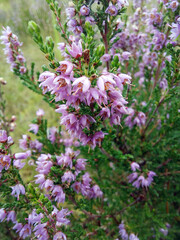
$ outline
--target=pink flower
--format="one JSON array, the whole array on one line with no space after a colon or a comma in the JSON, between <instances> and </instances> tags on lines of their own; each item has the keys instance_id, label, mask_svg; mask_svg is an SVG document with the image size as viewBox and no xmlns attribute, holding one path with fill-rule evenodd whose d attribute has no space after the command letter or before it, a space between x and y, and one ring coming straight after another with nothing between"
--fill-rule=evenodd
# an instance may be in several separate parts
<instances>
[{"instance_id":1,"label":"pink flower","mask_svg":"<svg viewBox=\"0 0 180 240\"><path fill-rule=\"evenodd\" d=\"M92 197L97 198L99 197L100 199L103 195L103 193L100 189L98 185L94 185L92 188L93 192L94 192L94 196Z\"/></svg>"},{"instance_id":2,"label":"pink flower","mask_svg":"<svg viewBox=\"0 0 180 240\"><path fill-rule=\"evenodd\" d=\"M40 184L40 187L43 188L43 185L45 181L45 177L44 174L39 174L34 176L36 177L34 178L37 178L35 181L36 184Z\"/></svg>"},{"instance_id":3,"label":"pink flower","mask_svg":"<svg viewBox=\"0 0 180 240\"><path fill-rule=\"evenodd\" d=\"M131 83L131 79L132 79L129 75L121 73L119 74L118 75L119 79L120 79L122 84L124 85L125 83L130 84Z\"/></svg>"},{"instance_id":4,"label":"pink flower","mask_svg":"<svg viewBox=\"0 0 180 240\"><path fill-rule=\"evenodd\" d=\"M89 15L90 11L90 9L84 5L80 8L80 11L81 15L85 16Z\"/></svg>"},{"instance_id":5,"label":"pink flower","mask_svg":"<svg viewBox=\"0 0 180 240\"><path fill-rule=\"evenodd\" d=\"M48 137L47 138L52 142L50 143L54 143L56 139L57 129L56 127L51 127L53 128L49 128L48 131Z\"/></svg>"},{"instance_id":6,"label":"pink flower","mask_svg":"<svg viewBox=\"0 0 180 240\"><path fill-rule=\"evenodd\" d=\"M55 202L56 201L59 203L64 203L65 199L65 195L62 188L61 187L57 185L58 186L55 186L52 192L52 194L55 198Z\"/></svg>"},{"instance_id":7,"label":"pink flower","mask_svg":"<svg viewBox=\"0 0 180 240\"><path fill-rule=\"evenodd\" d=\"M74 81L72 85L75 86L74 89L76 91L75 93L79 92L79 91L84 93L88 91L91 85L91 83L89 79L85 76L81 76L83 77L78 78Z\"/></svg>"},{"instance_id":8,"label":"pink flower","mask_svg":"<svg viewBox=\"0 0 180 240\"><path fill-rule=\"evenodd\" d=\"M26 159L31 156L31 151L29 150L23 153L16 153L15 156L16 159L22 159L20 160L25 159Z\"/></svg>"},{"instance_id":9,"label":"pink flower","mask_svg":"<svg viewBox=\"0 0 180 240\"><path fill-rule=\"evenodd\" d=\"M178 23L172 23L172 26L170 38L171 40L176 41L177 39L180 35L180 19ZM180 18L180 17L178 18L179 20Z\"/></svg>"},{"instance_id":10,"label":"pink flower","mask_svg":"<svg viewBox=\"0 0 180 240\"><path fill-rule=\"evenodd\" d=\"M15 211L10 211L7 215L7 219L5 220L10 221L11 220L14 224L16 221L16 215Z\"/></svg>"},{"instance_id":11,"label":"pink flower","mask_svg":"<svg viewBox=\"0 0 180 240\"><path fill-rule=\"evenodd\" d=\"M11 187L12 189L12 191L11 195L13 195L18 198L16 199L19 200L19 195L21 194L25 195L25 189L23 185L21 184L17 184L17 185Z\"/></svg>"},{"instance_id":12,"label":"pink flower","mask_svg":"<svg viewBox=\"0 0 180 240\"><path fill-rule=\"evenodd\" d=\"M25 165L27 163L25 163L20 160L14 160L13 162L13 166L19 169L22 169Z\"/></svg>"},{"instance_id":13,"label":"pink flower","mask_svg":"<svg viewBox=\"0 0 180 240\"><path fill-rule=\"evenodd\" d=\"M115 16L119 13L118 12L117 8L113 5L109 6L106 10L105 13L109 14L111 16Z\"/></svg>"},{"instance_id":14,"label":"pink flower","mask_svg":"<svg viewBox=\"0 0 180 240\"><path fill-rule=\"evenodd\" d=\"M27 143L28 138L27 135L24 135L22 136L23 138L19 140L19 147L24 150L26 150L28 148Z\"/></svg>"},{"instance_id":15,"label":"pink flower","mask_svg":"<svg viewBox=\"0 0 180 240\"><path fill-rule=\"evenodd\" d=\"M170 7L174 13L175 10L176 11L177 8L179 4L177 1L173 1L170 3Z\"/></svg>"},{"instance_id":16,"label":"pink flower","mask_svg":"<svg viewBox=\"0 0 180 240\"><path fill-rule=\"evenodd\" d=\"M39 125L37 124L30 124L29 127L30 125L30 129L27 131L31 131L35 134L37 134L39 130Z\"/></svg>"},{"instance_id":17,"label":"pink flower","mask_svg":"<svg viewBox=\"0 0 180 240\"><path fill-rule=\"evenodd\" d=\"M109 54L104 54L101 58L102 63L103 62L107 62L111 59L111 55Z\"/></svg>"},{"instance_id":18,"label":"pink flower","mask_svg":"<svg viewBox=\"0 0 180 240\"><path fill-rule=\"evenodd\" d=\"M100 90L102 91L107 90L114 89L115 85L116 87L116 82L113 80L112 75L108 73L109 74L104 74L99 77L97 81L97 85Z\"/></svg>"},{"instance_id":19,"label":"pink flower","mask_svg":"<svg viewBox=\"0 0 180 240\"><path fill-rule=\"evenodd\" d=\"M132 171L136 171L137 169L140 170L140 167L138 163L134 162L133 163L132 161L131 166Z\"/></svg>"},{"instance_id":20,"label":"pink flower","mask_svg":"<svg viewBox=\"0 0 180 240\"><path fill-rule=\"evenodd\" d=\"M72 45L71 49L68 45L67 48L68 52L70 53L72 57L77 58L81 57L82 55L82 45L80 39L77 45L74 41L72 44Z\"/></svg>"},{"instance_id":21,"label":"pink flower","mask_svg":"<svg viewBox=\"0 0 180 240\"><path fill-rule=\"evenodd\" d=\"M57 76L55 74L48 71L44 71L46 72L43 72L40 76L38 81L41 82L39 86L43 88L43 93L47 93L45 92L50 91L54 88L53 80L54 82L54 78Z\"/></svg>"},{"instance_id":22,"label":"pink flower","mask_svg":"<svg viewBox=\"0 0 180 240\"><path fill-rule=\"evenodd\" d=\"M27 224L20 230L19 235L20 237L24 239L31 235L31 228L29 224Z\"/></svg>"},{"instance_id":23,"label":"pink flower","mask_svg":"<svg viewBox=\"0 0 180 240\"><path fill-rule=\"evenodd\" d=\"M73 18L75 15L75 9L72 7L68 8L66 8L66 14L69 19Z\"/></svg>"},{"instance_id":24,"label":"pink flower","mask_svg":"<svg viewBox=\"0 0 180 240\"><path fill-rule=\"evenodd\" d=\"M65 75L70 75L73 69L73 64L71 62L67 61L63 61L59 62L60 66L55 70L58 72L60 72Z\"/></svg>"},{"instance_id":25,"label":"pink flower","mask_svg":"<svg viewBox=\"0 0 180 240\"><path fill-rule=\"evenodd\" d=\"M65 234L61 232L58 232L54 235L53 240L66 240L67 239Z\"/></svg>"},{"instance_id":26,"label":"pink flower","mask_svg":"<svg viewBox=\"0 0 180 240\"><path fill-rule=\"evenodd\" d=\"M54 184L52 180L48 179L44 182L42 187L46 189L48 191L52 191L54 187Z\"/></svg>"},{"instance_id":27,"label":"pink flower","mask_svg":"<svg viewBox=\"0 0 180 240\"><path fill-rule=\"evenodd\" d=\"M71 182L75 180L75 176L74 175L71 171L66 171L68 172L65 172L61 179L63 183L66 182L70 183Z\"/></svg>"},{"instance_id":28,"label":"pink flower","mask_svg":"<svg viewBox=\"0 0 180 240\"><path fill-rule=\"evenodd\" d=\"M1 207L0 212L0 222L2 222L6 217L6 213L3 207L2 209Z\"/></svg>"},{"instance_id":29,"label":"pink flower","mask_svg":"<svg viewBox=\"0 0 180 240\"><path fill-rule=\"evenodd\" d=\"M5 130L0 130L0 143L5 143L7 140L8 139L7 134Z\"/></svg>"},{"instance_id":30,"label":"pink flower","mask_svg":"<svg viewBox=\"0 0 180 240\"><path fill-rule=\"evenodd\" d=\"M43 115L45 114L43 109L38 109L40 110L37 110L36 115L39 117L45 116Z\"/></svg>"},{"instance_id":31,"label":"pink flower","mask_svg":"<svg viewBox=\"0 0 180 240\"><path fill-rule=\"evenodd\" d=\"M0 155L0 173L5 167L5 170L8 170L10 166L11 162L11 159L9 155Z\"/></svg>"}]
</instances>

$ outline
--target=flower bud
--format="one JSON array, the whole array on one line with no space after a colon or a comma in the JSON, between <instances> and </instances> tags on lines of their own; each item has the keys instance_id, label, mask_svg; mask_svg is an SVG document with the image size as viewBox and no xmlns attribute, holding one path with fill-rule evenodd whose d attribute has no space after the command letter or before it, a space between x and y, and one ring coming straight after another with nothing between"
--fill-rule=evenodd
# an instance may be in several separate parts
<instances>
[{"instance_id":1,"label":"flower bud","mask_svg":"<svg viewBox=\"0 0 180 240\"><path fill-rule=\"evenodd\" d=\"M28 24L28 30L32 35L35 31L38 35L40 32L40 27L33 21L29 21Z\"/></svg>"}]
</instances>

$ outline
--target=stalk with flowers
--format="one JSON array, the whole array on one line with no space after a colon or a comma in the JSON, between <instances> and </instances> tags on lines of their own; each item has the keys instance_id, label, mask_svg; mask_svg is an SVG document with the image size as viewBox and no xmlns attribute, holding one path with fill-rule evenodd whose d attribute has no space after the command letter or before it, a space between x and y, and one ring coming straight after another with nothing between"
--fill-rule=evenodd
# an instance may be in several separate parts
<instances>
[{"instance_id":1,"label":"stalk with flowers","mask_svg":"<svg viewBox=\"0 0 180 240\"><path fill-rule=\"evenodd\" d=\"M9 27L3 29L1 40L5 47L4 51L13 72L20 77L22 83L37 94L41 94L43 98L60 115L60 125L49 127L44 115L44 111L40 108L36 113L36 117L30 125L29 134L24 134L18 143L23 152L13 154L10 149L13 142L8 130L0 129L1 152L0 159L0 186L1 190L0 217L1 222L6 222L11 229L11 236L23 239L117 239L129 240L144 239L178 239L179 208L177 195L178 191L178 133L179 120L178 115L179 45L180 22L178 1L160 0L155 8L148 8L149 1L134 1L130 3L126 0L74 0L66 10L67 19L61 20L61 8L56 0L46 0L56 19L56 29L64 40L57 45L64 60L57 59L54 52L54 42L51 36L42 38L39 26L33 21L29 22L28 29L33 39L49 61L49 65L43 65L41 72L35 72L35 63L29 68L21 49L21 44L16 36ZM20 174L26 164L30 165L35 173L33 180L27 183ZM128 15L126 11L131 6L133 13Z\"/></svg>"}]
</instances>

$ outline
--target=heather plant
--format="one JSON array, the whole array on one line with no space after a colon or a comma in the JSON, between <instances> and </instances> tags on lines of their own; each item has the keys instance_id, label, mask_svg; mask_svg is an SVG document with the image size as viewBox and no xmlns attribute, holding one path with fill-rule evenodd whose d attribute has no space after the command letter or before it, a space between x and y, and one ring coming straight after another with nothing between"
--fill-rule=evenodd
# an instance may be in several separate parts
<instances>
[{"instance_id":1,"label":"heather plant","mask_svg":"<svg viewBox=\"0 0 180 240\"><path fill-rule=\"evenodd\" d=\"M60 123L50 127L42 109L37 109L36 115L29 127L29 133L25 133L19 141L22 152L11 152L13 142L9 130L10 124L2 124L0 132L1 151L0 156L0 186L1 190L0 219L4 228L8 226L10 239L91 239L135 240L140 239L179 239L179 170L178 160L179 154L179 107L178 103L179 91L179 59L180 21L178 1L160 0L154 9L148 1L134 1L131 6L133 14L127 14L126 8L130 5L127 0L73 0L66 9L66 19L62 19L61 3L54 0L46 0L56 20L56 30L64 41L55 46L52 36L43 37L39 26L33 20L28 23L28 31L50 63L42 65L42 70L37 71L34 62L29 69L26 59L21 50L22 44L8 26L3 29L1 40L5 46L4 51L11 68L25 86L40 95L60 117ZM25 165L29 165L34 173L34 178L27 182L21 174ZM56 46L64 60L57 58L54 50ZM9 235L4 230L4 240Z\"/></svg>"}]
</instances>

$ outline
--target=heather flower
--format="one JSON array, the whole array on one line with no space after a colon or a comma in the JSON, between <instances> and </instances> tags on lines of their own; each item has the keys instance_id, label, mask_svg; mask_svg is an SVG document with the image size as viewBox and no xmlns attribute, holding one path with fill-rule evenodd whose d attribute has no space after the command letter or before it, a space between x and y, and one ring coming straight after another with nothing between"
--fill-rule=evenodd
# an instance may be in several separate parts
<instances>
[{"instance_id":1,"label":"heather flower","mask_svg":"<svg viewBox=\"0 0 180 240\"><path fill-rule=\"evenodd\" d=\"M29 150L23 153L17 153L14 155L16 159L23 160L21 159L26 159L31 156L31 151Z\"/></svg>"},{"instance_id":2,"label":"heather flower","mask_svg":"<svg viewBox=\"0 0 180 240\"><path fill-rule=\"evenodd\" d=\"M140 170L140 167L138 163L134 162L133 163L132 161L131 166L132 171L136 171L137 169Z\"/></svg>"},{"instance_id":3,"label":"heather flower","mask_svg":"<svg viewBox=\"0 0 180 240\"><path fill-rule=\"evenodd\" d=\"M13 162L13 166L19 169L22 169L25 165L27 163L22 162L19 158L18 160L14 160Z\"/></svg>"},{"instance_id":4,"label":"heather flower","mask_svg":"<svg viewBox=\"0 0 180 240\"><path fill-rule=\"evenodd\" d=\"M30 125L30 129L27 131L31 131L35 134L37 134L39 130L39 125L37 124L30 124L29 127Z\"/></svg>"},{"instance_id":5,"label":"heather flower","mask_svg":"<svg viewBox=\"0 0 180 240\"><path fill-rule=\"evenodd\" d=\"M103 195L103 193L100 189L98 185L94 185L92 188L94 195L93 197L95 198L99 198L97 197L101 198Z\"/></svg>"},{"instance_id":6,"label":"heather flower","mask_svg":"<svg viewBox=\"0 0 180 240\"><path fill-rule=\"evenodd\" d=\"M8 139L7 134L5 130L0 130L0 143L5 143L7 140Z\"/></svg>"},{"instance_id":7,"label":"heather flower","mask_svg":"<svg viewBox=\"0 0 180 240\"><path fill-rule=\"evenodd\" d=\"M45 114L43 109L38 109L36 113L37 117L43 117L44 115Z\"/></svg>"},{"instance_id":8,"label":"heather flower","mask_svg":"<svg viewBox=\"0 0 180 240\"><path fill-rule=\"evenodd\" d=\"M15 226L14 224L13 230L16 230L16 232L19 232L23 227L22 223L15 222Z\"/></svg>"},{"instance_id":9,"label":"heather flower","mask_svg":"<svg viewBox=\"0 0 180 240\"><path fill-rule=\"evenodd\" d=\"M164 90L168 88L168 83L166 79L162 79L159 83L159 87L163 89Z\"/></svg>"},{"instance_id":10,"label":"heather flower","mask_svg":"<svg viewBox=\"0 0 180 240\"><path fill-rule=\"evenodd\" d=\"M11 163L11 159L9 155L1 155L0 153L0 173L3 169L8 170L9 168Z\"/></svg>"},{"instance_id":11,"label":"heather flower","mask_svg":"<svg viewBox=\"0 0 180 240\"><path fill-rule=\"evenodd\" d=\"M67 49L69 53L70 53L72 57L77 58L81 57L82 55L82 45L80 40L77 45L74 41L72 44L72 47L67 46Z\"/></svg>"},{"instance_id":12,"label":"heather flower","mask_svg":"<svg viewBox=\"0 0 180 240\"><path fill-rule=\"evenodd\" d=\"M31 225L32 225L37 222L40 222L41 220L44 216L44 214L40 213L41 214L37 214L35 209L33 209L32 213L29 214L28 219L28 224Z\"/></svg>"},{"instance_id":13,"label":"heather flower","mask_svg":"<svg viewBox=\"0 0 180 240\"><path fill-rule=\"evenodd\" d=\"M69 19L73 18L75 15L75 9L72 7L68 8L66 8L66 14Z\"/></svg>"},{"instance_id":14,"label":"heather flower","mask_svg":"<svg viewBox=\"0 0 180 240\"><path fill-rule=\"evenodd\" d=\"M128 235L125 228L125 227L123 222L123 220L119 226L119 233L122 239L124 240L128 240Z\"/></svg>"},{"instance_id":15,"label":"heather flower","mask_svg":"<svg viewBox=\"0 0 180 240\"><path fill-rule=\"evenodd\" d=\"M101 143L104 138L105 135L106 134L101 131L100 131L98 132L97 132L93 135L92 140L92 148L94 149L96 146L97 145L101 146Z\"/></svg>"},{"instance_id":16,"label":"heather flower","mask_svg":"<svg viewBox=\"0 0 180 240\"><path fill-rule=\"evenodd\" d=\"M1 208L0 211L0 222L2 222L6 217L7 213L5 212L4 208Z\"/></svg>"},{"instance_id":17,"label":"heather flower","mask_svg":"<svg viewBox=\"0 0 180 240\"><path fill-rule=\"evenodd\" d=\"M121 73L117 75L123 85L126 84L130 84L131 83L131 79L132 79L129 75Z\"/></svg>"},{"instance_id":18,"label":"heather flower","mask_svg":"<svg viewBox=\"0 0 180 240\"><path fill-rule=\"evenodd\" d=\"M170 32L171 32L170 37L171 40L176 41L180 34L180 23L178 22L176 23L172 23L172 28Z\"/></svg>"},{"instance_id":19,"label":"heather flower","mask_svg":"<svg viewBox=\"0 0 180 240\"><path fill-rule=\"evenodd\" d=\"M37 178L35 181L36 184L40 184L40 188L43 188L43 185L45 181L45 177L44 174L39 174L34 176L36 177L34 178Z\"/></svg>"},{"instance_id":20,"label":"heather flower","mask_svg":"<svg viewBox=\"0 0 180 240\"><path fill-rule=\"evenodd\" d=\"M42 74L40 74L39 78L39 82L41 82L39 86L43 88L43 93L45 94L47 91L51 91L54 87L55 85L53 83L54 79L56 76L55 74L48 71L43 72Z\"/></svg>"},{"instance_id":21,"label":"heather flower","mask_svg":"<svg viewBox=\"0 0 180 240\"><path fill-rule=\"evenodd\" d=\"M53 240L66 240L67 239L65 234L61 232L58 232L54 235Z\"/></svg>"},{"instance_id":22,"label":"heather flower","mask_svg":"<svg viewBox=\"0 0 180 240\"><path fill-rule=\"evenodd\" d=\"M168 234L168 229L166 229L160 228L159 231L165 236L169 235Z\"/></svg>"},{"instance_id":23,"label":"heather flower","mask_svg":"<svg viewBox=\"0 0 180 240\"><path fill-rule=\"evenodd\" d=\"M92 16L88 16L87 18L86 16L86 21L90 23L91 25L95 25L96 24L95 20Z\"/></svg>"},{"instance_id":24,"label":"heather flower","mask_svg":"<svg viewBox=\"0 0 180 240\"><path fill-rule=\"evenodd\" d=\"M91 83L89 79L85 76L78 78L74 81L72 85L74 86L74 88L75 94L81 92L85 93L86 92L88 91L91 85Z\"/></svg>"},{"instance_id":25,"label":"heather flower","mask_svg":"<svg viewBox=\"0 0 180 240\"><path fill-rule=\"evenodd\" d=\"M56 139L57 129L56 127L53 127L48 129L47 138L52 142L50 143L54 143Z\"/></svg>"},{"instance_id":26,"label":"heather flower","mask_svg":"<svg viewBox=\"0 0 180 240\"><path fill-rule=\"evenodd\" d=\"M16 215L15 211L11 211L9 212L8 212L7 216L6 221L12 221L14 224L16 221Z\"/></svg>"},{"instance_id":27,"label":"heather flower","mask_svg":"<svg viewBox=\"0 0 180 240\"><path fill-rule=\"evenodd\" d=\"M129 4L127 0L117 0L117 4L120 10L122 7L129 6Z\"/></svg>"},{"instance_id":28,"label":"heather flower","mask_svg":"<svg viewBox=\"0 0 180 240\"><path fill-rule=\"evenodd\" d=\"M62 188L59 186L55 186L52 192L52 194L55 198L55 202L56 201L59 203L64 203L65 199L65 195Z\"/></svg>"},{"instance_id":29,"label":"heather flower","mask_svg":"<svg viewBox=\"0 0 180 240\"><path fill-rule=\"evenodd\" d=\"M67 210L69 209L62 209L62 210L57 212L56 217L57 220L56 225L59 226L64 225L68 225L70 222L71 221L66 218L64 218L72 213Z\"/></svg>"},{"instance_id":30,"label":"heather flower","mask_svg":"<svg viewBox=\"0 0 180 240\"><path fill-rule=\"evenodd\" d=\"M126 51L125 50L122 54L122 58L125 60L129 60L129 58L131 55L131 53Z\"/></svg>"},{"instance_id":31,"label":"heather flower","mask_svg":"<svg viewBox=\"0 0 180 240\"><path fill-rule=\"evenodd\" d=\"M85 170L86 162L88 160L84 159L77 159L76 165L75 166L76 170L80 170L81 171Z\"/></svg>"},{"instance_id":32,"label":"heather flower","mask_svg":"<svg viewBox=\"0 0 180 240\"><path fill-rule=\"evenodd\" d=\"M80 193L81 191L81 183L80 182L76 182L71 185L71 186L76 193Z\"/></svg>"},{"instance_id":33,"label":"heather flower","mask_svg":"<svg viewBox=\"0 0 180 240\"><path fill-rule=\"evenodd\" d=\"M36 170L41 174L43 174L47 175L50 171L50 170L53 165L54 164L50 161L39 161L39 157L37 163L36 161L37 166Z\"/></svg>"},{"instance_id":34,"label":"heather flower","mask_svg":"<svg viewBox=\"0 0 180 240\"><path fill-rule=\"evenodd\" d=\"M135 234L131 233L129 237L129 240L139 240L139 239Z\"/></svg>"},{"instance_id":35,"label":"heather flower","mask_svg":"<svg viewBox=\"0 0 180 240\"><path fill-rule=\"evenodd\" d=\"M130 184L132 182L138 177L138 173L136 172L133 173L128 176L128 180Z\"/></svg>"},{"instance_id":36,"label":"heather flower","mask_svg":"<svg viewBox=\"0 0 180 240\"><path fill-rule=\"evenodd\" d=\"M22 66L20 66L20 70L19 70L22 75L26 73L27 71L26 67Z\"/></svg>"},{"instance_id":37,"label":"heather flower","mask_svg":"<svg viewBox=\"0 0 180 240\"><path fill-rule=\"evenodd\" d=\"M72 30L76 25L77 27L77 23L76 19L70 19L67 24L69 28L69 30Z\"/></svg>"},{"instance_id":38,"label":"heather flower","mask_svg":"<svg viewBox=\"0 0 180 240\"><path fill-rule=\"evenodd\" d=\"M23 185L21 184L17 184L17 185L10 187L12 188L12 192L11 195L13 195L18 198L16 199L19 200L19 196L20 194L25 195L25 189Z\"/></svg>"},{"instance_id":39,"label":"heather flower","mask_svg":"<svg viewBox=\"0 0 180 240\"><path fill-rule=\"evenodd\" d=\"M29 147L32 149L34 149L40 152L42 150L43 144L36 139L37 140L31 141L30 140ZM34 150L33 151L34 153Z\"/></svg>"},{"instance_id":40,"label":"heather flower","mask_svg":"<svg viewBox=\"0 0 180 240\"><path fill-rule=\"evenodd\" d=\"M61 179L63 183L66 182L70 183L71 182L75 180L75 176L74 175L71 171L66 171L68 172L65 172Z\"/></svg>"},{"instance_id":41,"label":"heather flower","mask_svg":"<svg viewBox=\"0 0 180 240\"><path fill-rule=\"evenodd\" d=\"M147 187L149 185L147 179L143 178L145 177L141 175L142 176L139 176L138 180L141 184L142 187Z\"/></svg>"},{"instance_id":42,"label":"heather flower","mask_svg":"<svg viewBox=\"0 0 180 240\"><path fill-rule=\"evenodd\" d=\"M100 76L97 81L97 85L98 87L101 91L113 89L116 85L116 82L115 82L110 74L104 74Z\"/></svg>"},{"instance_id":43,"label":"heather flower","mask_svg":"<svg viewBox=\"0 0 180 240\"><path fill-rule=\"evenodd\" d=\"M112 16L116 16L118 12L117 8L113 5L110 6L105 10L105 14L106 13Z\"/></svg>"},{"instance_id":44,"label":"heather flower","mask_svg":"<svg viewBox=\"0 0 180 240\"><path fill-rule=\"evenodd\" d=\"M80 12L82 16L86 16L89 15L90 11L90 9L84 5L80 8Z\"/></svg>"},{"instance_id":45,"label":"heather flower","mask_svg":"<svg viewBox=\"0 0 180 240\"><path fill-rule=\"evenodd\" d=\"M173 12L177 10L176 9L178 8L179 3L176 1L172 1L169 6L172 10Z\"/></svg>"},{"instance_id":46,"label":"heather flower","mask_svg":"<svg viewBox=\"0 0 180 240\"><path fill-rule=\"evenodd\" d=\"M99 116L103 117L101 118L104 119L109 118L111 114L110 113L109 107L108 109L107 107L105 108L106 107L102 108L99 114L97 115Z\"/></svg>"},{"instance_id":47,"label":"heather flower","mask_svg":"<svg viewBox=\"0 0 180 240\"><path fill-rule=\"evenodd\" d=\"M20 54L18 56L17 54L16 60L22 63L25 62L25 58Z\"/></svg>"},{"instance_id":48,"label":"heather flower","mask_svg":"<svg viewBox=\"0 0 180 240\"><path fill-rule=\"evenodd\" d=\"M101 58L102 63L103 62L107 62L111 59L111 55L109 54L104 54Z\"/></svg>"},{"instance_id":49,"label":"heather flower","mask_svg":"<svg viewBox=\"0 0 180 240\"><path fill-rule=\"evenodd\" d=\"M27 142L28 138L27 135L24 135L22 136L23 138L19 140L19 147L23 150L27 150L28 146Z\"/></svg>"},{"instance_id":50,"label":"heather flower","mask_svg":"<svg viewBox=\"0 0 180 240\"><path fill-rule=\"evenodd\" d=\"M29 224L24 225L26 226L22 226L24 227L20 230L19 235L20 237L24 239L29 236L31 235L31 228Z\"/></svg>"},{"instance_id":51,"label":"heather flower","mask_svg":"<svg viewBox=\"0 0 180 240\"><path fill-rule=\"evenodd\" d=\"M38 224L37 222L33 230L35 233L34 233L37 238L38 236L38 239L43 240L48 240L49 238L49 236L46 228L45 228L47 225L47 221L46 223L42 223L42 225L39 221Z\"/></svg>"},{"instance_id":52,"label":"heather flower","mask_svg":"<svg viewBox=\"0 0 180 240\"><path fill-rule=\"evenodd\" d=\"M71 62L67 61L63 61L59 62L60 66L55 70L58 72L60 72L65 75L70 75L73 69L73 64Z\"/></svg>"},{"instance_id":53,"label":"heather flower","mask_svg":"<svg viewBox=\"0 0 180 240\"><path fill-rule=\"evenodd\" d=\"M52 191L54 187L54 184L52 180L48 179L43 183L42 187L46 189L48 191Z\"/></svg>"}]
</instances>

